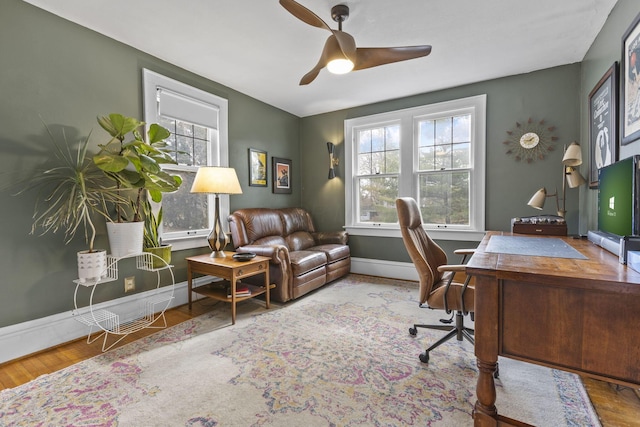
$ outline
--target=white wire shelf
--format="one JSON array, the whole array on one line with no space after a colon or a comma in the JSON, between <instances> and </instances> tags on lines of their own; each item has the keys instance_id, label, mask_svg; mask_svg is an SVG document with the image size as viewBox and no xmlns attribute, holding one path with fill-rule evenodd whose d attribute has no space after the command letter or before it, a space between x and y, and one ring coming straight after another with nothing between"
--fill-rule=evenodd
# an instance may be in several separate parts
<instances>
[{"instance_id":1,"label":"white wire shelf","mask_svg":"<svg viewBox=\"0 0 640 427\"><path fill-rule=\"evenodd\" d=\"M153 254L147 252L119 257L107 256L107 267L100 279L88 280L73 280L76 285L74 296L74 308L73 315L76 320L90 328L86 343L91 343L104 336L102 351L106 351L130 334L146 328L161 328L166 327L166 320L164 314L174 297L175 278L172 270L173 266L165 263L161 258ZM118 279L118 263L122 259L136 257L136 269L156 273L157 281L155 290L148 292L152 293L140 301L137 317L131 312L125 315L127 319L135 316L135 319L121 322L121 316L109 310L103 309L94 309L93 296L98 284L113 282ZM78 309L78 291L79 287L91 288L88 311ZM171 292L160 291L161 277L161 271L167 271L171 280ZM107 345L108 336L118 336L115 342ZM94 331L99 334L92 337ZM160 325L159 319L163 320Z\"/></svg>"}]
</instances>

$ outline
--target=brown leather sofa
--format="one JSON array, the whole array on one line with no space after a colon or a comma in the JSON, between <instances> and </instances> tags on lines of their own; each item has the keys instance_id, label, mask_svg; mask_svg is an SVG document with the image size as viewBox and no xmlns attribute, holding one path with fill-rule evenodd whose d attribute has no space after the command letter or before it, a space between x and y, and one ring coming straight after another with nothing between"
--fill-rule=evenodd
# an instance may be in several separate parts
<instances>
[{"instance_id":1,"label":"brown leather sofa","mask_svg":"<svg viewBox=\"0 0 640 427\"><path fill-rule=\"evenodd\" d=\"M271 292L271 296L274 300L282 302L297 298L332 281L349 273L351 264L347 233L343 231L331 232L316 232L310 214L302 208L271 209L267 208L249 208L235 211L228 217L232 240L232 244L236 252L251 252L270 258L270 281L277 286Z\"/></svg>"}]
</instances>

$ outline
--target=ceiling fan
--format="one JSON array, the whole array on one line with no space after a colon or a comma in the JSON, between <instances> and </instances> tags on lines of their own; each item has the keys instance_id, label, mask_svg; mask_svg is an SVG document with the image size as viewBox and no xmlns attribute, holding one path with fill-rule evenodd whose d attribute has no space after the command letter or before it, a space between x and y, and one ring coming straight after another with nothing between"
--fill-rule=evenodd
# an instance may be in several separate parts
<instances>
[{"instance_id":1,"label":"ceiling fan","mask_svg":"<svg viewBox=\"0 0 640 427\"><path fill-rule=\"evenodd\" d=\"M345 5L336 5L331 10L332 19L338 23L338 30L331 29L321 18L305 7L293 0L279 0L280 4L293 15L307 24L330 31L332 33L327 40L319 60L313 69L303 76L299 84L306 85L312 82L325 67L334 74L343 74L354 70L360 70L390 63L412 59L429 55L432 49L430 45L378 48L357 48L353 37L349 34L342 31L342 23L349 17L349 7Z\"/></svg>"}]
</instances>

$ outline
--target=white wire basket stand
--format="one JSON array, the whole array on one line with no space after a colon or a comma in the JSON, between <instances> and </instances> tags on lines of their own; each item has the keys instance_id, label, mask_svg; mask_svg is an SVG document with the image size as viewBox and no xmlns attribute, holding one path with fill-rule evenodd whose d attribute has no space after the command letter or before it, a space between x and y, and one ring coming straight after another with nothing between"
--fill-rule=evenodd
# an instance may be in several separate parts
<instances>
[{"instance_id":1,"label":"white wire basket stand","mask_svg":"<svg viewBox=\"0 0 640 427\"><path fill-rule=\"evenodd\" d=\"M172 265L167 264L162 258L152 253L144 252L120 257L107 256L107 266L99 280L73 280L76 284L74 295L74 319L90 327L86 343L90 344L103 337L102 352L107 351L124 339L130 334L146 328L154 328L161 329L167 326L165 312L169 307L174 297L175 285L175 279ZM155 273L157 281L156 286L153 290L145 292L145 297L140 301L140 305L136 318L130 320L110 310L95 307L94 300L96 290L99 286L118 280L118 265L121 260L135 257L137 270ZM90 288L89 303L87 307L78 308L78 295L81 288ZM170 288L160 286L162 279L168 275L171 280ZM114 341L108 344L110 336L114 336ZM156 266L161 265L160 269L154 266L154 258Z\"/></svg>"}]
</instances>

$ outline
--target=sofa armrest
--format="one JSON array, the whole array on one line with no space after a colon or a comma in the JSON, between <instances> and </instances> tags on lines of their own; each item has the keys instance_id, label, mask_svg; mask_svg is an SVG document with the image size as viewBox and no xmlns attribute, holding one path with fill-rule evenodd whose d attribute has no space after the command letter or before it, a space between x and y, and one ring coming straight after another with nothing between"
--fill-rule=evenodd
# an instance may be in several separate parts
<instances>
[{"instance_id":1,"label":"sofa armrest","mask_svg":"<svg viewBox=\"0 0 640 427\"><path fill-rule=\"evenodd\" d=\"M290 262L289 257L289 253L287 247L283 245L246 245L237 248L235 252L242 253L251 252L257 254L255 255L264 256L270 258L270 262L277 264L283 264L288 266Z\"/></svg>"},{"instance_id":2,"label":"sofa armrest","mask_svg":"<svg viewBox=\"0 0 640 427\"><path fill-rule=\"evenodd\" d=\"M276 288L271 291L271 294L274 299L280 301L287 301L293 298L292 282L293 280L292 276L289 252L288 248L283 245L246 245L237 248L236 252L240 253L247 252L251 252L257 255L270 258L269 267L271 283L276 285Z\"/></svg>"},{"instance_id":3,"label":"sofa armrest","mask_svg":"<svg viewBox=\"0 0 640 427\"><path fill-rule=\"evenodd\" d=\"M348 241L348 235L346 231L336 231L332 232L317 232L311 233L317 245L326 244L339 244L346 245Z\"/></svg>"}]
</instances>

